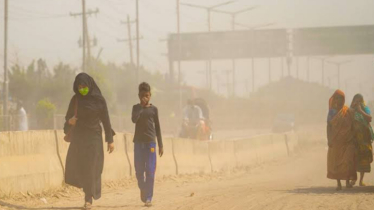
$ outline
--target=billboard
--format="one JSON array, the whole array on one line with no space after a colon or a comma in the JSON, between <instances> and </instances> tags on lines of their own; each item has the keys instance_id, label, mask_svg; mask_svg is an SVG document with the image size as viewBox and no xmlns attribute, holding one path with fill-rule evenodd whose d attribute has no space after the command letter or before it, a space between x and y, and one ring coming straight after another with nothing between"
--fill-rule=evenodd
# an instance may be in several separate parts
<instances>
[{"instance_id":1,"label":"billboard","mask_svg":"<svg viewBox=\"0 0 374 210\"><path fill-rule=\"evenodd\" d=\"M171 34L168 40L169 56L172 61L204 60L213 59L228 59L249 58L253 57L257 58L262 57L283 57L287 55L288 43L287 33L285 29L273 29L269 30L256 30L240 31L218 32L194 33L184 33L179 36L176 34ZM180 38L180 47L178 42Z\"/></svg>"},{"instance_id":2,"label":"billboard","mask_svg":"<svg viewBox=\"0 0 374 210\"><path fill-rule=\"evenodd\" d=\"M366 25L362 26L349 26L329 27L307 28L293 29L293 54L296 56L304 56L327 55L346 55L369 54L374 54L374 25Z\"/></svg>"}]
</instances>

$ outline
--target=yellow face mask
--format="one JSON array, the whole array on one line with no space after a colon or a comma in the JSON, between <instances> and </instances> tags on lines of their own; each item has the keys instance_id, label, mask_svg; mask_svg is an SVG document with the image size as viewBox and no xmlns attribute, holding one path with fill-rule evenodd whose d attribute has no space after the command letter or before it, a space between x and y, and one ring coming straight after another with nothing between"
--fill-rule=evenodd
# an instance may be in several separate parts
<instances>
[{"instance_id":1,"label":"yellow face mask","mask_svg":"<svg viewBox=\"0 0 374 210\"><path fill-rule=\"evenodd\" d=\"M86 96L89 92L89 88L87 87L83 87L85 88L81 88L80 87L79 92L82 96Z\"/></svg>"}]
</instances>

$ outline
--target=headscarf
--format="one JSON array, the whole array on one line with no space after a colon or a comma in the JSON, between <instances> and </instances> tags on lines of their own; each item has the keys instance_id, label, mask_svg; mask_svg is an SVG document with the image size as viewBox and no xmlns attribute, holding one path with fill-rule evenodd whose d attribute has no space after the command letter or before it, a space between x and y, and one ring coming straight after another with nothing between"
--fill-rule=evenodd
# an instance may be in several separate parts
<instances>
[{"instance_id":1,"label":"headscarf","mask_svg":"<svg viewBox=\"0 0 374 210\"><path fill-rule=\"evenodd\" d=\"M368 128L370 132L371 139L374 139L374 133L372 128L369 122L367 122L367 121L362 114L356 111L354 117L354 119L360 123L364 126ZM366 105L364 100L363 95L359 94L356 94L353 99L351 104L351 108L356 108L352 106L354 106L354 102L358 99L362 99L362 108L365 113L369 115L371 114L370 108L367 106Z\"/></svg>"},{"instance_id":2,"label":"headscarf","mask_svg":"<svg viewBox=\"0 0 374 210\"><path fill-rule=\"evenodd\" d=\"M85 73L81 73L76 76L74 83L73 88L75 95L79 100L79 107L86 108L92 110L97 110L101 108L99 105L103 104L99 102L105 102L105 100L99 88L96 83L92 77ZM84 85L88 87L89 88L89 92L85 97L80 94L78 89L79 85Z\"/></svg>"},{"instance_id":3,"label":"headscarf","mask_svg":"<svg viewBox=\"0 0 374 210\"><path fill-rule=\"evenodd\" d=\"M340 113L340 115L344 117L348 111L348 107L343 105L346 103L345 102L345 96L344 92L340 90L336 90L334 94L333 94L329 100L329 111L327 119L328 122L332 121L337 114ZM343 103L342 109L340 110L334 109L334 100L335 100L337 96L341 96L343 99L342 103Z\"/></svg>"},{"instance_id":4,"label":"headscarf","mask_svg":"<svg viewBox=\"0 0 374 210\"><path fill-rule=\"evenodd\" d=\"M362 99L363 105L366 107L365 101L364 100L363 95L359 94L356 94L353 99L351 103L351 106L349 107L354 108L356 107L352 107L355 105L353 103L358 99Z\"/></svg>"},{"instance_id":5,"label":"headscarf","mask_svg":"<svg viewBox=\"0 0 374 210\"><path fill-rule=\"evenodd\" d=\"M338 89L338 90L335 91L335 92L329 100L329 109L333 109L334 99L338 96L342 96L343 100L343 105L345 102L345 96L344 92Z\"/></svg>"}]
</instances>

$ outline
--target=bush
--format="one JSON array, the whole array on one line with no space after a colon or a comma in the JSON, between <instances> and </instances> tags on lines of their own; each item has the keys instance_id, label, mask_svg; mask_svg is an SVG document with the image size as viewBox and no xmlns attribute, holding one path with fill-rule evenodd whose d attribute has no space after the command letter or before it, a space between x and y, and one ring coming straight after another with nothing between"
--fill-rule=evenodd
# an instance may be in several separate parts
<instances>
[{"instance_id":1,"label":"bush","mask_svg":"<svg viewBox=\"0 0 374 210\"><path fill-rule=\"evenodd\" d=\"M43 99L43 100L38 101L36 108L36 112L37 126L38 129L53 129L53 122L54 114L56 110L56 106L47 99Z\"/></svg>"}]
</instances>

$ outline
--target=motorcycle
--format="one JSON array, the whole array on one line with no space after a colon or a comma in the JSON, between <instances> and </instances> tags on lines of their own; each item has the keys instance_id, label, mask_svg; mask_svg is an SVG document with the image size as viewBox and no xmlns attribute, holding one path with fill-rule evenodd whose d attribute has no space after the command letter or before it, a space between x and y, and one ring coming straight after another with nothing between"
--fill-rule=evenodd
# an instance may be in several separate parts
<instances>
[{"instance_id":1,"label":"motorcycle","mask_svg":"<svg viewBox=\"0 0 374 210\"><path fill-rule=\"evenodd\" d=\"M198 122L192 122L188 120L184 120L183 124L182 122L182 127L180 137L185 138L203 140L212 140L213 138L213 134L212 134L210 126L207 124L205 120L201 120Z\"/></svg>"}]
</instances>

